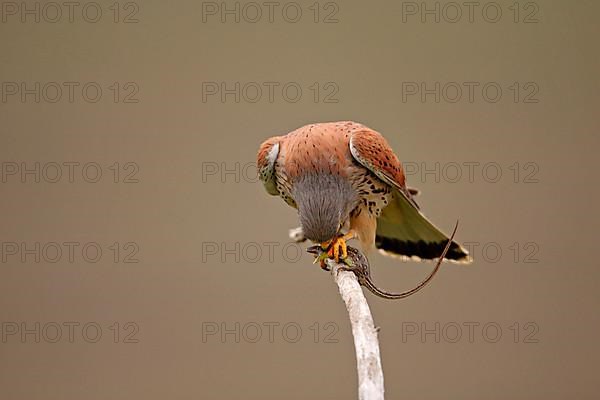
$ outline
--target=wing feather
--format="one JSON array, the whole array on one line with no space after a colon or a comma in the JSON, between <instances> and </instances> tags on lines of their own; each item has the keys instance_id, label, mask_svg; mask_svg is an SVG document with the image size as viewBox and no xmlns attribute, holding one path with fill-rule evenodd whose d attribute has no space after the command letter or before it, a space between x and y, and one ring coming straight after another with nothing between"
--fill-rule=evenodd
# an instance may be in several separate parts
<instances>
[{"instance_id":1,"label":"wing feather","mask_svg":"<svg viewBox=\"0 0 600 400\"><path fill-rule=\"evenodd\" d=\"M404 173L400 162L383 136L373 130L364 130L353 133L350 139L350 152L355 160L393 188L394 199L388 206L383 209L381 216L377 219L376 247L386 253L413 258L426 259L437 258L442 252L449 238L427 219L419 210L417 203L413 200L410 189L406 187ZM453 242L445 258L461 262L470 262L467 251L455 242Z\"/></svg>"}]
</instances>

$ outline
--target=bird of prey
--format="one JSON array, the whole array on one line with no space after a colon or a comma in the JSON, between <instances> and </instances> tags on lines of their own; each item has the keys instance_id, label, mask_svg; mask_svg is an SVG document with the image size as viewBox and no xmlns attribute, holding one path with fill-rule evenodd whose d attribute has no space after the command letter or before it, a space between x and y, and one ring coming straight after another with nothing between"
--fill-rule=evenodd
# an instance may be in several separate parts
<instances>
[{"instance_id":1,"label":"bird of prey","mask_svg":"<svg viewBox=\"0 0 600 400\"><path fill-rule=\"evenodd\" d=\"M346 241L352 238L359 238L363 251L368 252L375 248L388 255L402 256L414 259L432 259L440 257L449 239L423 215L413 197L417 191L406 187L402 165L382 135L362 124L350 121L309 124L282 136L271 137L261 144L257 157L257 166L260 178L269 194L281 196L287 204L298 210L301 236L319 244L328 251L326 255L338 261L347 257ZM466 250L453 240L446 255L446 259L458 262L469 262L470 258Z\"/></svg>"}]
</instances>

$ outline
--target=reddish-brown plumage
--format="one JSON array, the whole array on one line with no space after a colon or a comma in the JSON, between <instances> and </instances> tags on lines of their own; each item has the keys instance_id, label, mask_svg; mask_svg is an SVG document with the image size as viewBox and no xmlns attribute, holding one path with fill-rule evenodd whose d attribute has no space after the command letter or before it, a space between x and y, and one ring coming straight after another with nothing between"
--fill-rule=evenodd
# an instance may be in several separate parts
<instances>
[{"instance_id":1,"label":"reddish-brown plumage","mask_svg":"<svg viewBox=\"0 0 600 400\"><path fill-rule=\"evenodd\" d=\"M267 157L269 152L274 144L280 141L284 137L280 136L276 136L268 139L264 142L262 144L257 155L257 166L258 170L266 167L268 163Z\"/></svg>"},{"instance_id":2,"label":"reddish-brown plumage","mask_svg":"<svg viewBox=\"0 0 600 400\"><path fill-rule=\"evenodd\" d=\"M283 136L271 138L262 144L258 156L258 166L263 169L267 162L269 151L275 143L279 143L279 151L275 168L278 192L290 205L294 205L292 190L294 180L305 174L322 173L334 174L348 179L360 194L360 201L349 220L349 228L356 231L364 247L368 249L374 246L376 226L376 220L382 209L388 204L391 191L390 185L380 181L366 168L355 160L351 152L350 140L353 139L353 143L364 161L379 169L398 187L404 187L404 175L399 161L383 137L378 133L359 123L346 121L342 122L322 123L304 126Z\"/></svg>"},{"instance_id":3,"label":"reddish-brown plumage","mask_svg":"<svg viewBox=\"0 0 600 400\"><path fill-rule=\"evenodd\" d=\"M354 231L360 240L364 250L372 249L375 245L382 250L390 253L430 259L440 256L448 238L421 214L405 184L405 176L400 162L383 136L377 132L359 123L344 121L306 125L283 136L272 137L262 144L258 153L258 165L261 179L270 194L281 196L289 205L298 209L302 226L310 228L308 238L321 238L338 233L343 229ZM460 261L468 260L468 253L453 241L448 257ZM312 178L307 184L307 176Z\"/></svg>"},{"instance_id":4,"label":"reddish-brown plumage","mask_svg":"<svg viewBox=\"0 0 600 400\"><path fill-rule=\"evenodd\" d=\"M271 146L276 142L280 143L279 155L282 159L289 178L293 179L298 176L309 171L328 171L347 176L349 167L355 162L350 151L350 138L354 135L354 144L361 154L371 162L375 168L379 168L388 175L399 186L404 186L404 174L400 162L382 135L359 123L346 121L342 122L323 123L307 125L293 131L284 136L272 137L263 143L258 153L258 168L263 167L266 163L266 156Z\"/></svg>"},{"instance_id":5,"label":"reddish-brown plumage","mask_svg":"<svg viewBox=\"0 0 600 400\"><path fill-rule=\"evenodd\" d=\"M361 130L359 134L354 135L353 141L353 145L358 153L370 163L374 169L378 169L392 180L398 186L405 187L405 177L401 163L390 147L384 137L380 133L368 129Z\"/></svg>"},{"instance_id":6,"label":"reddish-brown plumage","mask_svg":"<svg viewBox=\"0 0 600 400\"><path fill-rule=\"evenodd\" d=\"M286 135L281 142L280 154L283 155L284 166L290 179L294 179L299 176L310 171L318 172L323 171L347 176L347 170L352 158L349 149L349 135L341 130L339 125L329 124L315 124L302 127Z\"/></svg>"}]
</instances>

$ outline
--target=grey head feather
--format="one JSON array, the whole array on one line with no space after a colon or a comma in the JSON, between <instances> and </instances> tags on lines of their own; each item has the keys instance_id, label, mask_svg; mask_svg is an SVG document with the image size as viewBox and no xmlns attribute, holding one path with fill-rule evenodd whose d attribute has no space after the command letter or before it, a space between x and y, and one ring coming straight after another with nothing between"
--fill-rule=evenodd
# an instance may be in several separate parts
<instances>
[{"instance_id":1,"label":"grey head feather","mask_svg":"<svg viewBox=\"0 0 600 400\"><path fill-rule=\"evenodd\" d=\"M308 174L300 177L294 182L292 194L297 206L301 226L305 237L315 242L321 243L331 239L339 233L341 227L348 220L350 212L358 205L359 199L358 193L347 179L341 176L329 173L317 173L315 174Z\"/></svg>"}]
</instances>

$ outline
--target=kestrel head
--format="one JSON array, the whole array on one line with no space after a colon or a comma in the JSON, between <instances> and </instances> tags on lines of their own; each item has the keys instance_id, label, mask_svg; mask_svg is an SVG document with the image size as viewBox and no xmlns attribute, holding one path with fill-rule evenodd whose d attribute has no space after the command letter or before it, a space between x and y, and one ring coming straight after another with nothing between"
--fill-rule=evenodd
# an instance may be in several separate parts
<instances>
[{"instance_id":1,"label":"kestrel head","mask_svg":"<svg viewBox=\"0 0 600 400\"><path fill-rule=\"evenodd\" d=\"M337 236L348 221L351 211L357 206L359 199L357 192L353 189L349 181L338 175L322 173L323 174L309 174L301 176L295 181L292 194L298 210L300 223L305 237L314 242L323 243Z\"/></svg>"}]
</instances>

